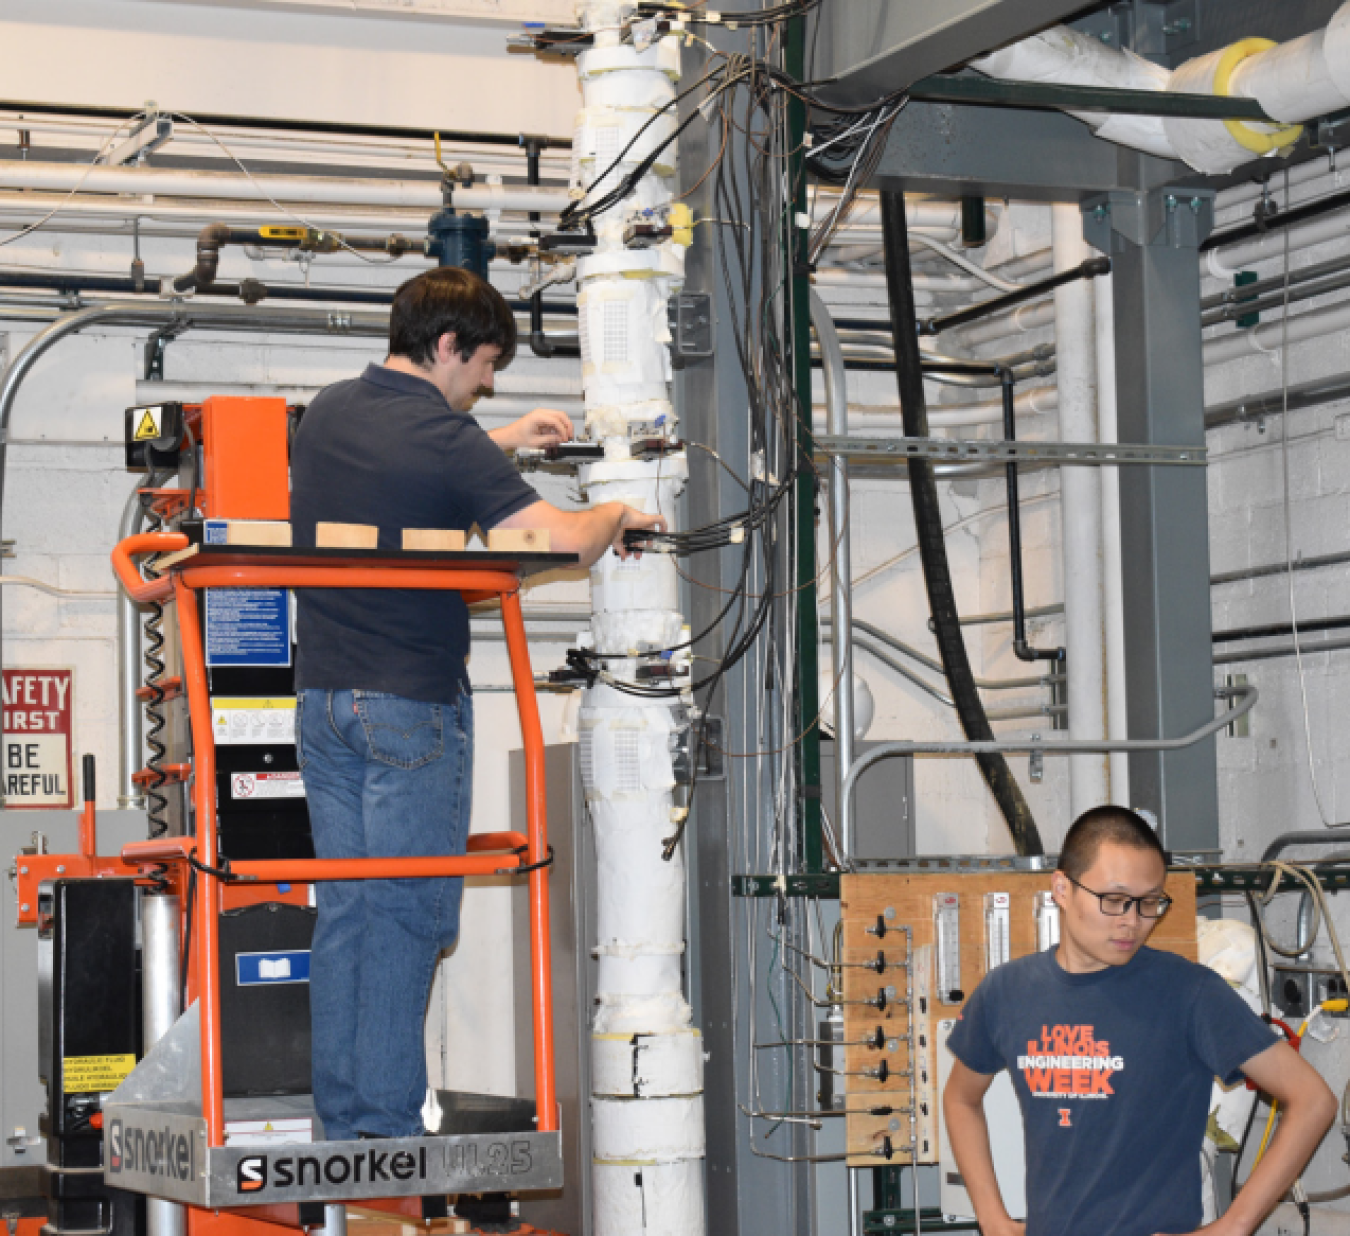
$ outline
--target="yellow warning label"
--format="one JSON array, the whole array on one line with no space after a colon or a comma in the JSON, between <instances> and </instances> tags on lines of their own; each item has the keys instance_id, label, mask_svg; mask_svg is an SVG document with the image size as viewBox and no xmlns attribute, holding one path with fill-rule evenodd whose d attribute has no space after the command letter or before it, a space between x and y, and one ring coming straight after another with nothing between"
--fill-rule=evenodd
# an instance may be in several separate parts
<instances>
[{"instance_id":1,"label":"yellow warning label","mask_svg":"<svg viewBox=\"0 0 1350 1236\"><path fill-rule=\"evenodd\" d=\"M160 437L159 409L146 409L135 431L134 440L138 441L155 439Z\"/></svg>"},{"instance_id":2,"label":"yellow warning label","mask_svg":"<svg viewBox=\"0 0 1350 1236\"><path fill-rule=\"evenodd\" d=\"M116 1089L134 1069L136 1062L134 1054L74 1057L64 1057L63 1062L63 1080L65 1093L94 1093L109 1092Z\"/></svg>"}]
</instances>

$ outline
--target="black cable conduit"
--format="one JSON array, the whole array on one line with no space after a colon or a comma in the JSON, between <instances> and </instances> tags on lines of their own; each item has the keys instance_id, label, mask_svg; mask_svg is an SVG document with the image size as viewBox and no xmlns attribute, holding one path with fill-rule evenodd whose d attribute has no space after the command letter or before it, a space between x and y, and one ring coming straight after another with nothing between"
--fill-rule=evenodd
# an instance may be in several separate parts
<instances>
[{"instance_id":1,"label":"black cable conduit","mask_svg":"<svg viewBox=\"0 0 1350 1236\"><path fill-rule=\"evenodd\" d=\"M941 660L966 739L973 741L992 741L994 736L977 689L962 636L941 521L935 475L930 460L909 459L909 477L920 555ZM919 349L919 327L914 300L904 194L883 190L881 203L885 266L904 431L910 437L929 437ZM1007 823L1017 855L1043 855L1044 848L1031 811L1002 754L980 754L974 758Z\"/></svg>"}]
</instances>

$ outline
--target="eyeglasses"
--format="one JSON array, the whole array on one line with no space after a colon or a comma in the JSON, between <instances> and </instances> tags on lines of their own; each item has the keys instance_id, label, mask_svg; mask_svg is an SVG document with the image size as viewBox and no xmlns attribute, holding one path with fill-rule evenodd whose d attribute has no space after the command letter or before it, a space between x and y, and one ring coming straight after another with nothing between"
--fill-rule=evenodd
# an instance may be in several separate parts
<instances>
[{"instance_id":1,"label":"eyeglasses","mask_svg":"<svg viewBox=\"0 0 1350 1236\"><path fill-rule=\"evenodd\" d=\"M1164 895L1149 895L1142 897L1132 897L1117 893L1101 893L1088 888L1065 873L1065 877L1069 882L1098 899L1102 913L1107 916L1117 917L1127 915L1132 907L1137 907L1139 916L1145 919L1157 919L1163 916L1172 903L1172 899Z\"/></svg>"}]
</instances>

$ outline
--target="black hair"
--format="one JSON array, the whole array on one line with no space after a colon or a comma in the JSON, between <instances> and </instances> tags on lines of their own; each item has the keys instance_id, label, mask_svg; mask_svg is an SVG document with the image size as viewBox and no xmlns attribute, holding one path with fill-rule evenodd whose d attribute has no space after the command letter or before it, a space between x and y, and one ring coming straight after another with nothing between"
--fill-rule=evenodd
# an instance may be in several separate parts
<instances>
[{"instance_id":1,"label":"black hair","mask_svg":"<svg viewBox=\"0 0 1350 1236\"><path fill-rule=\"evenodd\" d=\"M517 334L514 315L499 291L471 272L457 267L439 267L410 278L397 289L391 307L389 349L391 355L404 357L423 367L433 362L438 339L446 333L454 334L456 350L466 362L484 345L498 346L502 353L496 367L504 368L514 356Z\"/></svg>"},{"instance_id":2,"label":"black hair","mask_svg":"<svg viewBox=\"0 0 1350 1236\"><path fill-rule=\"evenodd\" d=\"M1078 880L1092 865L1102 844L1107 842L1140 850L1150 850L1156 853L1166 866L1168 857L1154 830L1140 814L1123 806L1105 805L1088 809L1076 819L1066 834L1059 857L1057 869L1073 880Z\"/></svg>"}]
</instances>

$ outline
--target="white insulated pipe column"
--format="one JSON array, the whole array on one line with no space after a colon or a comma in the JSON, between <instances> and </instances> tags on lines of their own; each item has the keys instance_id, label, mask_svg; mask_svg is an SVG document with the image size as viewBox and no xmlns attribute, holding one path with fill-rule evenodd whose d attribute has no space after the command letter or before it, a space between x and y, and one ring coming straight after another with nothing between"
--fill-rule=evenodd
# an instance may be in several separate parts
<instances>
[{"instance_id":1,"label":"white insulated pipe column","mask_svg":"<svg viewBox=\"0 0 1350 1236\"><path fill-rule=\"evenodd\" d=\"M682 986L686 930L686 877L682 845L665 862L662 849L681 819L674 802L673 745L688 719L683 697L651 695L652 681L632 692L638 668L688 640L673 557L658 552L621 560L610 550L591 570L593 618L584 641L603 657L604 680L585 691L579 715L582 776L597 854L597 999L592 1026L593 1229L596 1236L701 1236L705 1229L702 1041ZM589 502L621 501L647 512L660 512L672 528L688 467L683 452L652 459L632 458L634 438L676 438L666 305L682 283L687 228L652 249L626 249L623 231L636 217L661 225L673 206L674 144L620 202L594 218L597 249L577 262L579 330L587 434L605 446L605 460L582 467L579 482ZM577 57L584 102L573 135L573 195L606 193L675 131L675 110L657 114L673 98L681 60L678 39L664 38L641 48L620 42L617 28L634 6L612 0L579 0L578 19L594 33L594 46ZM687 648L666 659L677 668L689 664Z\"/></svg>"},{"instance_id":2,"label":"white insulated pipe column","mask_svg":"<svg viewBox=\"0 0 1350 1236\"><path fill-rule=\"evenodd\" d=\"M1105 737L1106 691L1103 630L1101 488L1100 470L1092 467L1065 467L1060 470L1069 725L1072 740L1099 741ZM1077 280L1057 288L1054 294L1060 436L1063 441L1085 443L1097 440L1094 373L1096 340L1093 325L1093 290L1089 280ZM1074 819L1085 810L1108 802L1107 761L1103 754L1082 754L1069 757L1071 813ZM1076 268L1091 255L1082 233L1082 217L1077 204L1059 203L1052 206L1053 259L1055 272Z\"/></svg>"}]
</instances>

